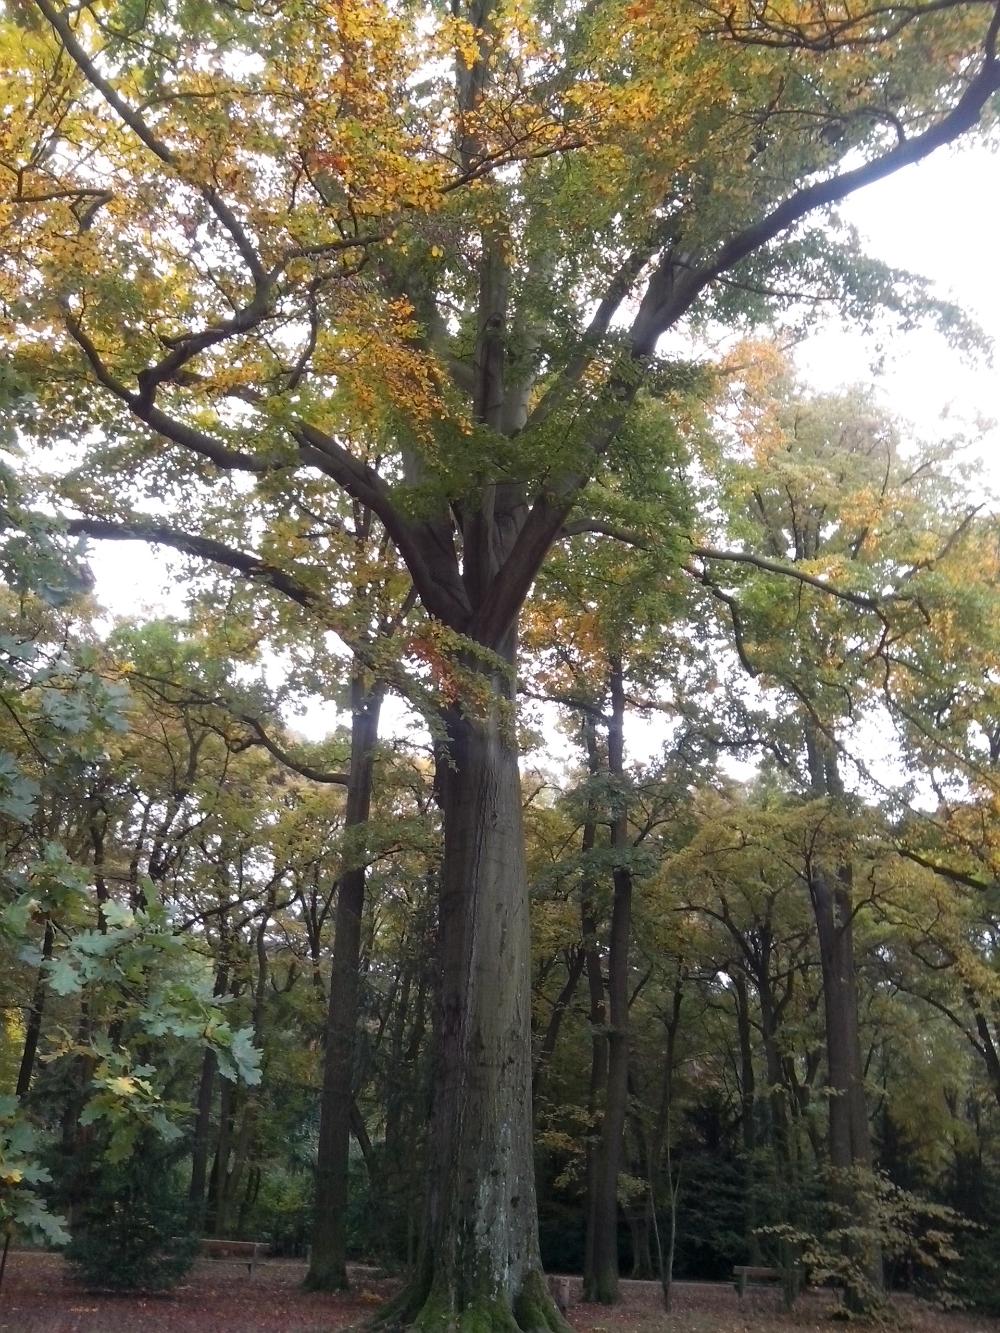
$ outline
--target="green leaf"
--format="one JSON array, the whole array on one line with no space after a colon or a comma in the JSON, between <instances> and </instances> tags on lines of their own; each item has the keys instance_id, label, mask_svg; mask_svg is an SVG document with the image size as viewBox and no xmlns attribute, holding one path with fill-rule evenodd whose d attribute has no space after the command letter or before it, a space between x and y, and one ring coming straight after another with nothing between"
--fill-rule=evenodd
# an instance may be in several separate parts
<instances>
[{"instance_id":1,"label":"green leaf","mask_svg":"<svg viewBox=\"0 0 1000 1333\"><path fill-rule=\"evenodd\" d=\"M135 921L135 915L129 907L116 901L111 900L102 904L102 910L105 920L109 926L119 928L134 926Z\"/></svg>"},{"instance_id":2,"label":"green leaf","mask_svg":"<svg viewBox=\"0 0 1000 1333\"><path fill-rule=\"evenodd\" d=\"M261 1052L253 1043L253 1034L250 1028L241 1028L233 1033L230 1048L241 1080L251 1086L259 1084L262 1076L260 1064Z\"/></svg>"},{"instance_id":3,"label":"green leaf","mask_svg":"<svg viewBox=\"0 0 1000 1333\"><path fill-rule=\"evenodd\" d=\"M50 987L58 994L64 996L78 993L82 987L81 977L76 969L65 959L49 961L48 970L48 978Z\"/></svg>"}]
</instances>

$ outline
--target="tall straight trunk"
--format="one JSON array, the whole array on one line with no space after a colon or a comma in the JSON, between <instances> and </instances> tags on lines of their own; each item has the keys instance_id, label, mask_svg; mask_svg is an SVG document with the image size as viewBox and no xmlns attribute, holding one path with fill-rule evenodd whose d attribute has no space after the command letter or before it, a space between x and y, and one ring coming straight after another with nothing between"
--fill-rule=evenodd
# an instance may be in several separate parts
<instances>
[{"instance_id":1,"label":"tall straight trunk","mask_svg":"<svg viewBox=\"0 0 1000 1333\"><path fill-rule=\"evenodd\" d=\"M589 1021L591 1036L591 1063L587 1105L591 1126L595 1125L599 1107L607 1082L606 994L599 953L596 942L596 921L592 902L585 898L582 908L582 926L589 997ZM598 1191L597 1180L599 1137L592 1128L588 1132L585 1153L585 1241L584 1272L593 1272L593 1246L595 1231L593 1212ZM592 836L594 826L589 825Z\"/></svg>"},{"instance_id":2,"label":"tall straight trunk","mask_svg":"<svg viewBox=\"0 0 1000 1333\"><path fill-rule=\"evenodd\" d=\"M810 884L820 949L829 1083L831 1094L829 1105L829 1148L831 1165L837 1169L872 1166L872 1149L863 1082L863 1070L858 1019L851 898L839 876L833 877L821 869L813 874Z\"/></svg>"},{"instance_id":3,"label":"tall straight trunk","mask_svg":"<svg viewBox=\"0 0 1000 1333\"><path fill-rule=\"evenodd\" d=\"M778 1009L773 996L770 977L765 963L756 979L761 1012L762 1039L768 1088L767 1109L767 1129L770 1146L779 1165L787 1166L790 1160L789 1149L788 1113L786 1102L786 1079L778 1037Z\"/></svg>"},{"instance_id":4,"label":"tall straight trunk","mask_svg":"<svg viewBox=\"0 0 1000 1333\"><path fill-rule=\"evenodd\" d=\"M585 870L581 906L581 932L589 999L589 1023L591 1038L591 1058L587 1105L589 1126L585 1148L585 1238L584 1273L593 1272L594 1210L598 1194L599 1135L597 1119L607 1083L607 1062L608 1058L606 994L600 954L597 943L597 920L593 894L592 872L586 865L586 856L596 845L597 828L595 808L591 804L583 831L581 851L584 857ZM593 716L588 714L584 720L584 733L588 757L588 770L592 779L601 771Z\"/></svg>"},{"instance_id":5,"label":"tall straight trunk","mask_svg":"<svg viewBox=\"0 0 1000 1333\"><path fill-rule=\"evenodd\" d=\"M192 1217L192 1225L199 1231L204 1223L205 1203L205 1191L207 1182L211 1119L217 1071L217 1059L214 1051L206 1049L203 1054L196 1105L196 1117L192 1145L191 1175L188 1194Z\"/></svg>"},{"instance_id":6,"label":"tall straight trunk","mask_svg":"<svg viewBox=\"0 0 1000 1333\"><path fill-rule=\"evenodd\" d=\"M584 1273L584 1299L613 1304L619 1300L618 1229L618 1187L628 1095L629 1040L628 1035L628 976L631 923L632 878L630 870L620 859L613 872L614 890L609 945L608 980L609 1010L607 1084L595 1175L595 1195L589 1218L594 1237L587 1247L589 1264ZM617 855L623 858L628 846L627 809L623 787L624 771L624 690L621 664L617 661L612 664L611 689L612 712L608 730L608 759L610 776L619 783L611 827L611 845Z\"/></svg>"},{"instance_id":7,"label":"tall straight trunk","mask_svg":"<svg viewBox=\"0 0 1000 1333\"><path fill-rule=\"evenodd\" d=\"M632 1249L632 1263L631 1278L649 1280L655 1276L651 1245L652 1233L651 1202L648 1188L640 1198L632 1200L625 1211L631 1235ZM634 1158L629 1165L629 1173L637 1180L647 1179L652 1154L645 1126L640 1115L633 1112L628 1115L635 1146ZM636 1096L631 1076L629 1082L629 1096Z\"/></svg>"},{"instance_id":8,"label":"tall straight trunk","mask_svg":"<svg viewBox=\"0 0 1000 1333\"><path fill-rule=\"evenodd\" d=\"M196 1116L192 1144L192 1162L188 1196L191 1207L192 1225L199 1231L204 1224L205 1201L210 1143L211 1118L218 1064L215 1052L207 1047L203 1054L196 1106ZM228 968L224 963L217 971L213 994L217 997L224 996L228 988Z\"/></svg>"},{"instance_id":9,"label":"tall straight trunk","mask_svg":"<svg viewBox=\"0 0 1000 1333\"><path fill-rule=\"evenodd\" d=\"M872 1227L874 1220L860 1195L857 1173L870 1173L874 1161L864 1085L864 1068L861 1049L854 936L854 909L851 865L842 863L835 871L818 860L810 869L809 886L820 951L829 1088L829 1160L834 1172L835 1200L843 1212ZM834 750L810 725L805 736L813 794L838 799L843 794ZM883 1286L882 1250L876 1238L852 1242L853 1256L872 1291ZM864 1291L847 1289L848 1305L862 1312L870 1302Z\"/></svg>"},{"instance_id":10,"label":"tall straight trunk","mask_svg":"<svg viewBox=\"0 0 1000 1333\"><path fill-rule=\"evenodd\" d=\"M404 978L406 984L400 995L392 1040L385 1103L385 1126L381 1176L382 1192L381 1203L386 1215L380 1238L388 1255L394 1255L393 1245L404 1242L408 1268L412 1269L422 1184L423 1135L428 1117L427 1072L420 1058L424 1044L427 1020L429 982L427 957L416 956L407 966ZM418 968L416 998L411 1001L412 985L409 974L413 967Z\"/></svg>"},{"instance_id":11,"label":"tall straight trunk","mask_svg":"<svg viewBox=\"0 0 1000 1333\"><path fill-rule=\"evenodd\" d=\"M223 1235L226 1224L227 1202L226 1194L233 1126L235 1091L234 1084L229 1080L223 1080L220 1095L219 1129L213 1163L209 1179L206 1215L206 1230L209 1235Z\"/></svg>"},{"instance_id":12,"label":"tall straight trunk","mask_svg":"<svg viewBox=\"0 0 1000 1333\"><path fill-rule=\"evenodd\" d=\"M755 1117L756 1103L756 1089L753 1054L749 990L744 972L734 968L734 982L738 1038L739 1045L741 1121L744 1161L744 1215L746 1244L749 1263L754 1264L760 1263L760 1241L757 1234L758 1218L759 1165L757 1159L757 1141Z\"/></svg>"},{"instance_id":13,"label":"tall straight trunk","mask_svg":"<svg viewBox=\"0 0 1000 1333\"><path fill-rule=\"evenodd\" d=\"M864 1071L861 1050L853 924L854 918L851 865L843 864L834 871L819 861L811 867L809 886L820 951L829 1083L831 1094L829 1106L829 1143L831 1164L835 1169L870 1168L873 1160L870 1130L864 1088ZM843 795L835 756L828 742L811 727L806 732L812 790L816 796L836 799Z\"/></svg>"},{"instance_id":14,"label":"tall straight trunk","mask_svg":"<svg viewBox=\"0 0 1000 1333\"><path fill-rule=\"evenodd\" d=\"M41 1030L47 989L47 964L52 955L54 943L54 930L51 920L46 918L42 949L42 958L36 978L26 1024L24 1042L15 1093L19 1100L27 1096L32 1080Z\"/></svg>"},{"instance_id":15,"label":"tall straight trunk","mask_svg":"<svg viewBox=\"0 0 1000 1333\"><path fill-rule=\"evenodd\" d=\"M531 1118L530 940L521 794L513 712L513 670L481 675L475 711L457 706L445 712L446 742L439 757L437 788L445 826L439 921L440 1006L430 1134L429 1180L423 1249L415 1282L385 1319L429 1329L508 1330L566 1329L544 1283L539 1252ZM512 635L505 656L513 663Z\"/></svg>"},{"instance_id":16,"label":"tall straight trunk","mask_svg":"<svg viewBox=\"0 0 1000 1333\"><path fill-rule=\"evenodd\" d=\"M733 979L736 998L736 1011L740 1058L740 1080L741 1128L744 1152L749 1162L757 1148L755 1117L756 1091L752 1038L749 990L744 973L736 968Z\"/></svg>"},{"instance_id":17,"label":"tall straight trunk","mask_svg":"<svg viewBox=\"0 0 1000 1333\"><path fill-rule=\"evenodd\" d=\"M332 970L330 981L316 1181L316 1200L311 1255L305 1286L319 1290L345 1289L348 1284L346 1268L347 1250L346 1219L348 1200L349 1156L351 1130L362 923L366 878L363 850L349 842L369 821L374 778L374 764L383 686L367 686L357 671L351 686L352 715L351 756L345 815L345 832L348 840L344 867L338 885Z\"/></svg>"}]
</instances>

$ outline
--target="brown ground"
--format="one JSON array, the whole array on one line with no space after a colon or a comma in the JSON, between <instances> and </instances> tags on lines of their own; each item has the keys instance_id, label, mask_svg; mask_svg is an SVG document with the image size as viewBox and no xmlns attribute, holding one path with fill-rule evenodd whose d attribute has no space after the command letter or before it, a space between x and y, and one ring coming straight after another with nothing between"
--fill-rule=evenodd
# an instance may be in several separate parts
<instances>
[{"instance_id":1,"label":"brown ground","mask_svg":"<svg viewBox=\"0 0 1000 1333\"><path fill-rule=\"evenodd\" d=\"M268 1261L258 1266L250 1278L244 1266L228 1261L199 1260L186 1282L169 1296L131 1297L92 1295L75 1284L58 1256L16 1251L10 1255L4 1289L0 1296L0 1333L178 1333L324 1333L364 1322L394 1288L392 1283L375 1279L363 1269L356 1270L354 1290L342 1295L309 1294L300 1289L305 1266L293 1261ZM843 1325L829 1321L831 1302L822 1296L806 1296L792 1316L781 1314L775 1294L765 1290L748 1294L742 1310L732 1287L722 1284L677 1284L673 1312L668 1325L659 1307L659 1292L655 1284L624 1282L622 1306L608 1307L572 1304L569 1318L579 1333L687 1333L833 1333ZM898 1307L898 1327L911 1333L1000 1333L1000 1321L970 1316L948 1315L904 1301Z\"/></svg>"}]
</instances>

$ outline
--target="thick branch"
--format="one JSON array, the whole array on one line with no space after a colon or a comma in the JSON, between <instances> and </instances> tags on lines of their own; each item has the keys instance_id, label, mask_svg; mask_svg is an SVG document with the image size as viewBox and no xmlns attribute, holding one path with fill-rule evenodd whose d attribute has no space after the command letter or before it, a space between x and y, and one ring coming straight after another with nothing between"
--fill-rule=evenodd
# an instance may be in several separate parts
<instances>
[{"instance_id":1,"label":"thick branch","mask_svg":"<svg viewBox=\"0 0 1000 1333\"><path fill-rule=\"evenodd\" d=\"M92 518L77 518L67 521L66 529L69 534L103 540L136 541L168 546L185 554L196 556L237 571L255 582L266 584L306 609L321 609L325 604L319 595L295 577L252 554L200 535L189 533L156 523L139 521L117 522Z\"/></svg>"},{"instance_id":2,"label":"thick branch","mask_svg":"<svg viewBox=\"0 0 1000 1333\"><path fill-rule=\"evenodd\" d=\"M348 786L350 777L349 773L331 771L319 769L292 756L272 738L257 718L241 712L235 712L238 719L250 728L258 739L251 744L260 744L286 767L312 781L323 784Z\"/></svg>"},{"instance_id":3,"label":"thick branch","mask_svg":"<svg viewBox=\"0 0 1000 1333\"><path fill-rule=\"evenodd\" d=\"M919 161L974 128L991 97L1000 90L1000 66L996 51L1000 18L1000 5L996 7L985 37L982 66L952 110L919 135L899 143L876 159L796 191L757 223L747 227L725 244L707 265L689 269L670 284L667 298L652 315L658 336L677 323L707 286L722 274L761 249L817 209L836 204L857 191Z\"/></svg>"},{"instance_id":4,"label":"thick branch","mask_svg":"<svg viewBox=\"0 0 1000 1333\"><path fill-rule=\"evenodd\" d=\"M301 423L293 429L303 460L329 476L378 517L396 546L409 571L422 603L430 614L456 628L462 629L468 620L470 607L459 576L458 561L451 538L450 526L446 532L443 524L426 521L415 523L400 511L385 480L369 466L354 456L335 439L308 423Z\"/></svg>"},{"instance_id":5,"label":"thick branch","mask_svg":"<svg viewBox=\"0 0 1000 1333\"><path fill-rule=\"evenodd\" d=\"M900 846L896 848L900 855L941 877L950 881L973 889L979 892L984 892L996 886L952 867L944 865L909 849Z\"/></svg>"}]
</instances>

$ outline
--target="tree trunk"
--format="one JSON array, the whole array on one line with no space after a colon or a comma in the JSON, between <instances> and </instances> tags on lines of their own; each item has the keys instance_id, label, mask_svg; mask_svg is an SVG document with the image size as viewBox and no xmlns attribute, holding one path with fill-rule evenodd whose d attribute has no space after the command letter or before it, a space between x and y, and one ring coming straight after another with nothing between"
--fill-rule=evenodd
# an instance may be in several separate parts
<instances>
[{"instance_id":1,"label":"tree trunk","mask_svg":"<svg viewBox=\"0 0 1000 1333\"><path fill-rule=\"evenodd\" d=\"M829 1084L829 1156L834 1175L834 1201L844 1214L871 1228L876 1221L863 1200L857 1173L870 1175L874 1161L864 1086L864 1070L861 1052L854 943L852 874L850 865L841 865L835 873L818 861L810 867L809 886L820 952ZM843 795L835 755L828 742L809 727L806 734L811 783L814 795L838 799ZM870 1291L878 1292L883 1286L881 1247L876 1237L850 1243ZM849 1307L863 1313L873 1302L865 1291L848 1288L846 1296Z\"/></svg>"},{"instance_id":2,"label":"tree trunk","mask_svg":"<svg viewBox=\"0 0 1000 1333\"><path fill-rule=\"evenodd\" d=\"M821 869L812 876L811 887L822 966L829 1085L832 1093L829 1106L829 1144L831 1165L836 1169L872 1166L871 1138L865 1100L857 1005L851 896L840 878L835 880Z\"/></svg>"},{"instance_id":3,"label":"tree trunk","mask_svg":"<svg viewBox=\"0 0 1000 1333\"><path fill-rule=\"evenodd\" d=\"M54 943L54 930L51 920L46 918L42 950L42 961L38 970L25 1030L25 1036L15 1093L19 1100L25 1098L31 1086L41 1029L47 990L47 963L51 959Z\"/></svg>"},{"instance_id":4,"label":"tree trunk","mask_svg":"<svg viewBox=\"0 0 1000 1333\"><path fill-rule=\"evenodd\" d=\"M744 1214L747 1255L750 1264L756 1265L761 1262L758 1228L758 1195L760 1187L755 1115L756 1111L756 1086L753 1055L749 988L744 973L737 967L733 975L740 1056L740 1076L741 1126L744 1163Z\"/></svg>"},{"instance_id":5,"label":"tree trunk","mask_svg":"<svg viewBox=\"0 0 1000 1333\"><path fill-rule=\"evenodd\" d=\"M448 741L439 762L439 794L445 824L439 928L439 952L442 986L431 1126L428 1201L422 1254L416 1281L383 1320L437 1330L566 1330L544 1282L539 1255L531 1118L530 943L521 795L514 731L512 673L479 678L493 693L478 717L454 707L444 715Z\"/></svg>"},{"instance_id":6,"label":"tree trunk","mask_svg":"<svg viewBox=\"0 0 1000 1333\"><path fill-rule=\"evenodd\" d=\"M217 1061L214 1051L206 1049L203 1054L196 1108L196 1119L192 1145L192 1163L189 1193L193 1225L199 1232L204 1222L205 1199L205 1189L207 1181L211 1115L213 1103Z\"/></svg>"},{"instance_id":7,"label":"tree trunk","mask_svg":"<svg viewBox=\"0 0 1000 1333\"><path fill-rule=\"evenodd\" d=\"M588 1112L591 1122L586 1144L585 1171L585 1213L586 1217L584 1271L593 1272L593 1246L595 1230L593 1211L597 1194L597 1178L599 1138L594 1129L600 1099L607 1082L607 1049L605 988L596 941L596 921L591 900L585 899L582 908L582 927L590 1004L589 1019L591 1035L591 1065L588 1095Z\"/></svg>"},{"instance_id":8,"label":"tree trunk","mask_svg":"<svg viewBox=\"0 0 1000 1333\"><path fill-rule=\"evenodd\" d=\"M207 1182L210 1141L211 1119L218 1062L215 1052L210 1048L206 1048L203 1055L196 1107L196 1117L192 1143L192 1163L188 1197L191 1206L192 1224L199 1232L204 1225L205 1207L205 1191ZM224 964L218 968L213 993L215 997L224 996L228 988L228 967Z\"/></svg>"},{"instance_id":9,"label":"tree trunk","mask_svg":"<svg viewBox=\"0 0 1000 1333\"><path fill-rule=\"evenodd\" d=\"M230 1153L233 1127L235 1091L232 1081L227 1079L222 1081L220 1099L219 1129L214 1160L209 1180L206 1216L206 1231L211 1236L223 1236L227 1220L227 1191Z\"/></svg>"},{"instance_id":10,"label":"tree trunk","mask_svg":"<svg viewBox=\"0 0 1000 1333\"><path fill-rule=\"evenodd\" d=\"M366 876L364 849L347 844L337 895L333 960L329 994L316 1182L316 1201L310 1265L304 1284L314 1290L344 1289L348 1286L346 1269L347 1249L346 1216L348 1200L349 1156L354 1090L354 1071L362 923ZM380 685L367 688L357 673L352 682L352 716L351 755L344 828L348 838L366 825L370 815L380 709L384 691Z\"/></svg>"},{"instance_id":11,"label":"tree trunk","mask_svg":"<svg viewBox=\"0 0 1000 1333\"><path fill-rule=\"evenodd\" d=\"M619 863L613 871L614 891L609 946L609 1004L607 1085L595 1176L595 1194L589 1220L593 1229L593 1241L587 1245L588 1266L584 1274L584 1300L615 1304L620 1299L618 1261L618 1186L628 1094L629 1041L628 1036L628 976L631 921L632 877L627 865ZM615 661L611 674L612 714L608 730L608 755L610 775L622 785L624 778L624 752L623 748L624 694L621 664ZM615 796L617 806L612 818L611 843L616 853L623 856L628 846L627 806L622 786Z\"/></svg>"},{"instance_id":12,"label":"tree trunk","mask_svg":"<svg viewBox=\"0 0 1000 1333\"><path fill-rule=\"evenodd\" d=\"M584 880L581 903L581 930L589 997L589 1022L591 1037L591 1062L587 1109L590 1120L585 1148L585 1240L584 1273L592 1272L595 1229L594 1210L598 1192L599 1134L596 1130L598 1112L607 1083L607 1064L608 1056L606 995L600 955L597 943L597 920L593 894L592 872L585 859L596 845L596 812L591 805L583 831L581 850L584 858ZM588 771L593 778L600 770L593 718L589 715L584 718L584 730L588 754Z\"/></svg>"},{"instance_id":13,"label":"tree trunk","mask_svg":"<svg viewBox=\"0 0 1000 1333\"><path fill-rule=\"evenodd\" d=\"M568 959L566 980L555 1001L539 1047L533 1075L533 1104L537 1106L549 1064L555 1051L562 1022L571 1003L584 968L585 956L582 948L576 948Z\"/></svg>"}]
</instances>

